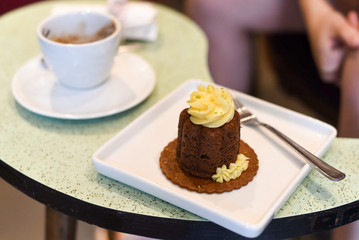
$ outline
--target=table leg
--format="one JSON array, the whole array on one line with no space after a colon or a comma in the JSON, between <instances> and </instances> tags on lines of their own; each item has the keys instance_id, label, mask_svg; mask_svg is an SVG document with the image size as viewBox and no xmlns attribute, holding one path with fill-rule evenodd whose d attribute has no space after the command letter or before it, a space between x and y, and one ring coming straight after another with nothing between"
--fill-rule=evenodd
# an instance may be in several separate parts
<instances>
[{"instance_id":1,"label":"table leg","mask_svg":"<svg viewBox=\"0 0 359 240\"><path fill-rule=\"evenodd\" d=\"M75 239L76 231L76 219L74 218L59 212L48 207L46 207L46 240L73 240Z\"/></svg>"},{"instance_id":2,"label":"table leg","mask_svg":"<svg viewBox=\"0 0 359 240\"><path fill-rule=\"evenodd\" d=\"M116 232L108 230L107 234L108 238L108 240L115 240L115 236Z\"/></svg>"}]
</instances>

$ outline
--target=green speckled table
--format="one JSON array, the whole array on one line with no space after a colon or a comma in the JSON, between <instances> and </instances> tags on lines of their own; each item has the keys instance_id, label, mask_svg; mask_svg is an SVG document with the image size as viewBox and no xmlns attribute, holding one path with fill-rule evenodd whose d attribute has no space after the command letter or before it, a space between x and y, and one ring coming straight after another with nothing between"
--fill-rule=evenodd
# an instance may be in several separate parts
<instances>
[{"instance_id":1,"label":"green speckled table","mask_svg":"<svg viewBox=\"0 0 359 240\"><path fill-rule=\"evenodd\" d=\"M97 149L147 109L188 79L197 78L210 81L206 62L207 44L203 33L188 19L179 13L160 5L155 5L158 10L159 37L156 42L146 44L136 52L148 61L156 73L157 83L153 93L143 102L130 110L111 116L93 120L63 120L44 117L28 111L16 103L11 92L12 79L18 68L28 60L40 53L35 32L36 25L50 13L52 8L57 4L70 2L45 1L25 7L1 16L0 21L0 85L0 176L11 184L31 197L61 212L93 224L113 230L160 238L228 238L238 238L239 236L217 225L161 200L98 174L91 162L91 156ZM333 228L358 219L359 179L359 140L337 138L322 159L346 173L346 179L339 182L331 182L315 171L311 172L277 214L264 232L261 237L278 238L294 236ZM104 2L87 2L85 3L104 3Z\"/></svg>"}]
</instances>

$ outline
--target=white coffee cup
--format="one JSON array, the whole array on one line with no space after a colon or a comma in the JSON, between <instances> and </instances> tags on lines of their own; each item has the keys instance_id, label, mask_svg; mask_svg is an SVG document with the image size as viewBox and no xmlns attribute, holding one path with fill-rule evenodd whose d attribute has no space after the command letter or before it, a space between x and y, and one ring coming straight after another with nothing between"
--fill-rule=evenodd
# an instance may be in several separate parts
<instances>
[{"instance_id":1,"label":"white coffee cup","mask_svg":"<svg viewBox=\"0 0 359 240\"><path fill-rule=\"evenodd\" d=\"M119 45L122 29L121 25L116 18L110 15L87 11L73 12L64 14L51 16L43 20L39 25L37 29L37 34L41 50L47 66L53 71L59 83L67 87L82 89L96 87L108 79ZM101 29L113 22L115 29L110 35L102 39L91 42L78 44L70 43L62 43L50 39L55 37L74 36L94 36Z\"/></svg>"}]
</instances>

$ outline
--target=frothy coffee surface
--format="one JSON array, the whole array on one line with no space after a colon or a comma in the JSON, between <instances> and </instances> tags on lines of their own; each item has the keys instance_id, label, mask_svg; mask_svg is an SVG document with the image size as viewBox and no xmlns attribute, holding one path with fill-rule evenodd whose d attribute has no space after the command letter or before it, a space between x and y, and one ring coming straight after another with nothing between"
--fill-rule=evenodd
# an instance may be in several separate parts
<instances>
[{"instance_id":1,"label":"frothy coffee surface","mask_svg":"<svg viewBox=\"0 0 359 240\"><path fill-rule=\"evenodd\" d=\"M48 40L49 39L56 42L67 44L80 44L94 42L105 38L111 35L116 29L114 22L110 22L110 23L101 28L99 31L92 35L85 35L75 34L56 36L48 36Z\"/></svg>"}]
</instances>

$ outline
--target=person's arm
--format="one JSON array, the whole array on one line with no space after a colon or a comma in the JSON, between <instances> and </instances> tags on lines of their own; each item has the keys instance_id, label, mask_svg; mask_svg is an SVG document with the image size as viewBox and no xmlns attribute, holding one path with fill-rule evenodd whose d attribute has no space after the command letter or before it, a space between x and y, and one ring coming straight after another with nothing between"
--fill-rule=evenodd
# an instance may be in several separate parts
<instances>
[{"instance_id":1,"label":"person's arm","mask_svg":"<svg viewBox=\"0 0 359 240\"><path fill-rule=\"evenodd\" d=\"M346 47L355 48L359 47L359 32L357 28L353 27L345 17L344 15L337 11L325 0L300 0L300 4L310 40L312 51L318 70L323 80L333 82L339 79L338 73L340 72L340 68L345 54Z\"/></svg>"}]
</instances>

